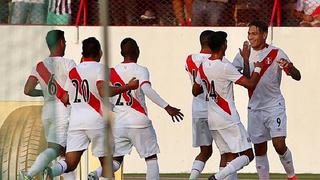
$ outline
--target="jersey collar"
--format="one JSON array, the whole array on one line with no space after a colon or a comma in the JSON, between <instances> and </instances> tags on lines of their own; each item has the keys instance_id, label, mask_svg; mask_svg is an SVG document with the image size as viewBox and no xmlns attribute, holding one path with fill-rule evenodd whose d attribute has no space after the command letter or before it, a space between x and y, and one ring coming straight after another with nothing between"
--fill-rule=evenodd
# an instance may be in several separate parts
<instances>
[{"instance_id":1,"label":"jersey collar","mask_svg":"<svg viewBox=\"0 0 320 180\"><path fill-rule=\"evenodd\" d=\"M207 58L212 61L218 60L222 60L218 58L214 58L210 57L211 58Z\"/></svg>"},{"instance_id":2,"label":"jersey collar","mask_svg":"<svg viewBox=\"0 0 320 180\"><path fill-rule=\"evenodd\" d=\"M200 53L205 54L211 54L211 51L206 49L205 50L201 50Z\"/></svg>"},{"instance_id":3,"label":"jersey collar","mask_svg":"<svg viewBox=\"0 0 320 180\"><path fill-rule=\"evenodd\" d=\"M85 62L97 62L92 58L90 58L82 57L80 63Z\"/></svg>"}]
</instances>

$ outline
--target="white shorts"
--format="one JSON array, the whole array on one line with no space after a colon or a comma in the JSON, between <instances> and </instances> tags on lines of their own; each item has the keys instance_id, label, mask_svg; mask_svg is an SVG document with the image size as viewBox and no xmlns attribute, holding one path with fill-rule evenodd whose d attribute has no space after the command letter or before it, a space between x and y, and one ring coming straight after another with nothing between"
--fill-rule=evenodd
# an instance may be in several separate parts
<instances>
[{"instance_id":1,"label":"white shorts","mask_svg":"<svg viewBox=\"0 0 320 180\"><path fill-rule=\"evenodd\" d=\"M193 147L207 146L211 145L213 140L208 124L208 119L206 118L192 118L192 131L193 143Z\"/></svg>"},{"instance_id":2,"label":"white shorts","mask_svg":"<svg viewBox=\"0 0 320 180\"><path fill-rule=\"evenodd\" d=\"M287 119L284 107L273 107L275 108L270 108L262 110L248 110L248 132L253 144L258 144L266 141L271 140L271 138L284 136L285 138L287 135L287 128L286 130L287 123Z\"/></svg>"},{"instance_id":3,"label":"white shorts","mask_svg":"<svg viewBox=\"0 0 320 180\"><path fill-rule=\"evenodd\" d=\"M251 148L252 148L251 143L249 136L244 127L241 123L230 126L230 127L227 128L218 130L211 130L212 135L215 142L220 152L220 154L231 153L239 153Z\"/></svg>"},{"instance_id":4,"label":"white shorts","mask_svg":"<svg viewBox=\"0 0 320 180\"><path fill-rule=\"evenodd\" d=\"M87 150L90 142L92 143L92 154L96 157L102 157L107 156L107 150L105 147L107 142L106 139L105 133L105 129L104 128L102 129L79 130L72 130L68 131L67 146L66 153L71 152L78 151Z\"/></svg>"},{"instance_id":5,"label":"white shorts","mask_svg":"<svg viewBox=\"0 0 320 180\"><path fill-rule=\"evenodd\" d=\"M68 125L69 121L69 117L56 117L58 118L50 119L42 119L42 123L44 128L44 131L47 142L54 143L61 145L62 147L66 147L67 137Z\"/></svg>"},{"instance_id":6,"label":"white shorts","mask_svg":"<svg viewBox=\"0 0 320 180\"><path fill-rule=\"evenodd\" d=\"M144 128L113 128L113 132L115 145L115 150L113 156L116 157L123 156L130 153L132 149L132 146L134 146L139 154L141 158L145 158L151 156L160 152L155 131L152 125L148 127Z\"/></svg>"}]
</instances>

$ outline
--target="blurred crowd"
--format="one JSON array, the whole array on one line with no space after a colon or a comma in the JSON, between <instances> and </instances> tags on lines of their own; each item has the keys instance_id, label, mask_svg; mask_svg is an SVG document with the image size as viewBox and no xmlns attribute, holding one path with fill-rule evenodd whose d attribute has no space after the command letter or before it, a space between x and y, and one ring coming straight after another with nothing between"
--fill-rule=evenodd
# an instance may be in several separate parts
<instances>
[{"instance_id":1,"label":"blurred crowd","mask_svg":"<svg viewBox=\"0 0 320 180\"><path fill-rule=\"evenodd\" d=\"M109 24L115 26L138 25L180 26L245 26L249 22L255 19L270 22L273 6L275 0L124 0L109 0ZM45 24L72 25L76 24L76 18L79 10L80 0L0 0L0 24ZM319 26L320 18L320 0L279 0L281 7L281 26ZM99 0L87 0L88 4L87 12L88 14L87 25L99 25Z\"/></svg>"}]
</instances>

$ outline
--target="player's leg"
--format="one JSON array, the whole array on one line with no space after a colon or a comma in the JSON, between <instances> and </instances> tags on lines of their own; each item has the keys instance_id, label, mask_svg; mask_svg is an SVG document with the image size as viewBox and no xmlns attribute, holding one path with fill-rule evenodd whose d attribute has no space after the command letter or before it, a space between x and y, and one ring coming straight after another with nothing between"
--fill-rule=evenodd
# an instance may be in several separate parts
<instances>
[{"instance_id":1,"label":"player's leg","mask_svg":"<svg viewBox=\"0 0 320 180\"><path fill-rule=\"evenodd\" d=\"M221 180L227 177L228 176L232 175L242 168L247 165L252 161L254 157L248 135L245 129L241 123L234 125L225 129L219 130L214 130L213 132L213 136L220 152L222 154L228 153L239 154L239 156L235 156L231 157L229 156L227 160L231 160L224 168L213 176L209 177L212 179L216 179ZM233 159L231 159L235 157L237 158Z\"/></svg>"},{"instance_id":2,"label":"player's leg","mask_svg":"<svg viewBox=\"0 0 320 180\"><path fill-rule=\"evenodd\" d=\"M209 130L207 118L192 118L192 125L193 143L193 147L200 147L200 152L195 159L193 163L189 179L197 179L200 175L202 171L204 168L206 161L211 157L212 153L212 143L213 139L210 130Z\"/></svg>"},{"instance_id":3,"label":"player's leg","mask_svg":"<svg viewBox=\"0 0 320 180\"><path fill-rule=\"evenodd\" d=\"M291 178L295 178L295 174L292 156L291 152L287 146L285 141L287 134L287 119L285 111L285 108L280 106L281 107L278 107L266 110L267 111L265 112L269 114L268 121L268 126L270 130L270 134L272 138L272 142L275 149L279 156L281 162L286 172L289 179Z\"/></svg>"},{"instance_id":4,"label":"player's leg","mask_svg":"<svg viewBox=\"0 0 320 180\"><path fill-rule=\"evenodd\" d=\"M146 163L147 167L146 180L158 180L160 179L159 172L159 167L157 159L157 155L155 154L145 158Z\"/></svg>"},{"instance_id":5,"label":"player's leg","mask_svg":"<svg viewBox=\"0 0 320 180\"><path fill-rule=\"evenodd\" d=\"M258 173L259 179L270 179L269 174L269 164L267 154L267 141L271 139L269 131L265 124L267 124L266 114L261 111L257 110L248 110L248 133L252 142L254 145L255 157L257 173Z\"/></svg>"},{"instance_id":6,"label":"player's leg","mask_svg":"<svg viewBox=\"0 0 320 180\"><path fill-rule=\"evenodd\" d=\"M48 143L48 147L44 151L39 154L34 162L28 172L25 173L27 176L32 177L41 172L45 169L52 160L56 159L59 155L64 153L65 149L66 138L64 137L59 138L56 130L56 125L52 119L43 119L42 122L44 129L45 135Z\"/></svg>"}]
</instances>

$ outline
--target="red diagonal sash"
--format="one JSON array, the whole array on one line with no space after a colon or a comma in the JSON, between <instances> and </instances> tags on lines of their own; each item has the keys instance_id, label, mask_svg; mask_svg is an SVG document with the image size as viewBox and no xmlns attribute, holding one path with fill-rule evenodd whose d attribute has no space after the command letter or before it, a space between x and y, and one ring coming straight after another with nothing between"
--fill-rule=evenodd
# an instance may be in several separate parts
<instances>
[{"instance_id":1,"label":"red diagonal sash","mask_svg":"<svg viewBox=\"0 0 320 180\"><path fill-rule=\"evenodd\" d=\"M89 92L89 97L87 103L97 112L102 116L103 116L102 108L101 107L101 103L99 99L93 94L91 93L93 92ZM69 77L71 80L75 79L80 83L78 84L82 84L82 79L79 74L76 68L73 68L69 73ZM82 88L78 88L78 90L79 94L83 95L84 92L82 92Z\"/></svg>"},{"instance_id":2,"label":"red diagonal sash","mask_svg":"<svg viewBox=\"0 0 320 180\"><path fill-rule=\"evenodd\" d=\"M214 90L216 95L215 103L224 111L230 115L231 115L231 112L228 102L217 93L218 92ZM211 91L211 84L208 79L204 72L202 65L202 63L199 68L199 72L201 79L205 81L207 88L208 93L212 92Z\"/></svg>"},{"instance_id":3,"label":"red diagonal sash","mask_svg":"<svg viewBox=\"0 0 320 180\"><path fill-rule=\"evenodd\" d=\"M56 90L55 94L58 99L63 103L65 103L62 100L63 96L68 92L66 91L65 91L53 77L53 76L44 64L45 63L41 62L37 64L36 69L36 70L42 79L43 79L47 86L48 86L50 81L52 81L52 82L56 88ZM50 91L52 89L49 89L49 90ZM49 88L51 87L47 87Z\"/></svg>"},{"instance_id":4,"label":"red diagonal sash","mask_svg":"<svg viewBox=\"0 0 320 180\"><path fill-rule=\"evenodd\" d=\"M267 69L268 69L275 59L278 53L278 49L272 49L266 57L261 61L263 64L263 69L262 67L261 71L259 75L259 78L258 82L259 82L262 76L263 76ZM256 87L256 86L250 89L248 89L249 98L251 98L252 95Z\"/></svg>"},{"instance_id":5,"label":"red diagonal sash","mask_svg":"<svg viewBox=\"0 0 320 180\"><path fill-rule=\"evenodd\" d=\"M116 83L120 83L122 87L123 86L126 84L124 82L114 68L111 68L110 71L111 75L110 76L110 81L114 87ZM147 117L147 114L142 106L138 100L136 100L133 96L132 98L132 103L131 108L135 109L137 111L146 115ZM123 96L126 102L128 102L130 101L130 97L125 93L122 93Z\"/></svg>"},{"instance_id":6,"label":"red diagonal sash","mask_svg":"<svg viewBox=\"0 0 320 180\"><path fill-rule=\"evenodd\" d=\"M187 69L190 74L195 78L197 74L198 70L198 68L195 63L194 63L192 59L192 55L189 55L187 58L186 62L187 66Z\"/></svg>"}]
</instances>

